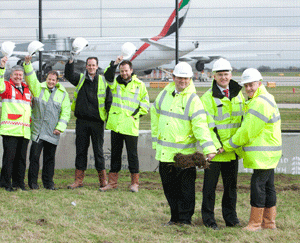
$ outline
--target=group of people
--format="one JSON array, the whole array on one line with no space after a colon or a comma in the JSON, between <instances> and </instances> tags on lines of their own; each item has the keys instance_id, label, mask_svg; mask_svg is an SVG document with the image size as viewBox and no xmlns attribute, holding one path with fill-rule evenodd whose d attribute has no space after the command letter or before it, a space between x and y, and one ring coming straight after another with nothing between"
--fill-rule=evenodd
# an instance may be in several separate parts
<instances>
[{"instance_id":1,"label":"group of people","mask_svg":"<svg viewBox=\"0 0 300 243\"><path fill-rule=\"evenodd\" d=\"M27 55L24 63L24 67L16 65L12 68L9 81L4 81L5 65L8 60L6 56L1 59L0 70L0 96L2 99L2 108L0 132L3 142L3 157L0 184L6 191L11 192L18 188L22 190L26 190L24 181L25 177L27 149L30 139L32 140L29 159L30 163L28 174L28 184L31 189L39 189L37 182L39 169L39 161L40 155L43 149L43 165L42 180L44 188L51 190L55 190L53 179L55 164L55 153L61 133L65 131L70 118L70 103L69 96L66 90L58 81L59 76L56 71L50 71L45 82L40 83L37 78L30 61L32 57ZM26 83L23 82L24 73Z\"/></svg>"},{"instance_id":2,"label":"group of people","mask_svg":"<svg viewBox=\"0 0 300 243\"><path fill-rule=\"evenodd\" d=\"M138 138L140 117L148 113L149 107L149 97L145 84L139 80L133 72L132 63L121 56L111 63L105 71L104 78L99 72L98 61L97 57L89 57L86 62L86 73L77 73L74 69L73 55L65 66L65 78L76 87L72 104L66 90L58 81L58 73L54 71L49 72L44 83L39 82L31 64L32 57L28 54L22 66L16 66L12 69L9 81L4 81L5 67L7 57L1 58L0 73L0 97L2 97L2 112L0 133L3 138L3 160L1 173L0 186L11 192L17 189L26 190L24 181L25 177L27 148L30 138L32 142L29 159L28 182L30 189L39 190L38 180L39 164L40 155L43 149L43 160L42 181L45 189L56 190L53 180L55 163L55 154L61 133L64 132L70 119L71 109L76 117L76 138L75 181L67 188L72 189L82 187L87 165L87 156L91 138L94 153L95 165L98 175L100 186L99 190L103 192L117 188L118 174L121 168L123 146L125 141L131 178L130 192L138 192L139 182ZM105 124L107 129L111 130L111 169L107 178L103 153L104 134ZM116 68L120 65L120 74L115 78ZM24 75L26 84L22 80Z\"/></svg>"},{"instance_id":3,"label":"group of people","mask_svg":"<svg viewBox=\"0 0 300 243\"><path fill-rule=\"evenodd\" d=\"M114 61L112 61L104 73L104 79L99 73L97 57L89 57L86 62L86 73L79 74L74 71L74 63L71 58L65 67L65 78L71 82L76 87L72 106L76 119L76 141L75 182L67 187L74 189L83 186L83 181L87 167L87 155L91 137L95 160L95 166L98 174L100 185L99 190L103 192L117 188L118 184L118 174L121 169L122 155L123 147L125 142L131 179L130 191L134 192L138 192L139 182L139 163L137 150L139 130L140 117L148 113L149 107L149 96L145 84L137 78L133 72L132 63L120 56ZM111 130L111 168L107 178L103 154L104 128L106 122L106 129ZM114 76L118 65L120 73L117 77Z\"/></svg>"},{"instance_id":4,"label":"group of people","mask_svg":"<svg viewBox=\"0 0 300 243\"><path fill-rule=\"evenodd\" d=\"M222 204L222 214L227 227L237 227L241 225L236 212L237 192L238 158L243 158L244 167L255 169L251 179L251 213L248 226L243 229L254 231L264 228L275 229L276 205L276 194L274 184L274 169L277 165L281 156L281 127L279 111L273 96L268 93L262 82L262 77L258 70L251 68L244 70L241 82L248 96L247 102L242 93L242 86L232 79L232 66L227 60L220 58L213 65L213 79L211 88L200 98L197 94L192 80L193 74L191 66L185 62L181 62L176 65L173 72L173 81L160 92L151 108L151 130L153 147L156 151L156 158L159 162L159 169L163 190L171 210L171 218L167 225L190 224L195 210L195 191L196 167L180 168L174 165L174 157L177 153L192 154L196 152L198 140L210 165L204 171L203 196L201 211L204 225L215 230L219 230L214 213L216 187L221 173L224 189ZM3 138L3 163L1 173L0 185L10 192L18 188L26 190L24 181L26 166L26 155L29 139L32 140L29 159L28 184L31 189L40 189L37 182L39 167L39 157L43 149L43 164L42 181L45 189L56 190L53 180L55 161L55 153L60 135L66 129L72 109L76 118L76 143L75 180L68 188L73 189L82 187L87 167L87 154L91 139L99 182L99 191L104 192L117 188L123 148L125 142L131 179L129 190L138 193L139 183L138 138L140 117L148 113L150 107L148 93L145 85L133 72L132 63L119 55L104 72L104 76L100 75L97 57L89 57L86 61L86 73L77 73L74 69L74 61L72 55L65 67L65 78L76 87L72 104L65 89L58 81L58 73L54 71L48 73L46 82L39 82L31 64L31 56L26 56L23 69L20 65L12 69L9 81L4 81L5 65L8 57L1 58L0 71L0 97L2 97L2 109L0 133ZM105 128L111 130L111 167L107 177L104 163L103 148ZM120 74L115 76L118 65ZM26 84L22 82L24 72Z\"/></svg>"},{"instance_id":5,"label":"group of people","mask_svg":"<svg viewBox=\"0 0 300 243\"><path fill-rule=\"evenodd\" d=\"M230 62L220 57L213 65L213 79L211 87L200 99L196 94L192 78L193 74L191 66L183 61L175 66L173 73L173 81L160 92L151 108L151 127L153 147L156 151L156 158L159 162L159 170L164 192L170 207L171 218L167 225L182 224L191 224L195 206L195 187L196 171L195 167L187 168L178 168L174 162L174 157L177 153L192 154L197 151L197 140L210 163L209 168L204 169L203 198L201 212L204 225L214 230L219 230L214 214L216 187L221 173L223 183L222 214L227 227L241 227L236 211L237 191L238 159L243 158L244 167L254 169L251 179L251 213L249 223L244 229L250 231L257 231L262 229L275 229L276 205L276 193L274 183L274 171L281 157L281 124L279 111L273 96L268 93L262 82L263 78L257 69L250 68L243 71L241 84L244 85L248 100L246 101L241 91L243 87L232 79L232 68Z\"/></svg>"}]
</instances>

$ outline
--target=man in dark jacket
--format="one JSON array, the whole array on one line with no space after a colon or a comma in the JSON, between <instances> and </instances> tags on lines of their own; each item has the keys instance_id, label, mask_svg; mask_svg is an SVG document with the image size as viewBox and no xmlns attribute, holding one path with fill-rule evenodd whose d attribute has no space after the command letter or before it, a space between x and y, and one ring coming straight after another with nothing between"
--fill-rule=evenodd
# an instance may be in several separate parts
<instances>
[{"instance_id":1,"label":"man in dark jacket","mask_svg":"<svg viewBox=\"0 0 300 243\"><path fill-rule=\"evenodd\" d=\"M86 63L86 73L79 74L74 71L74 63L71 58L65 67L65 78L76 87L71 108L77 118L76 123L76 139L75 182L67 187L71 189L77 188L83 186L84 173L87 168L87 155L91 137L92 141L95 161L95 166L99 176L100 187L104 187L107 183L106 177L105 164L103 153L104 133L104 122L106 121L108 112L112 101L111 91L100 75L98 69L98 61L97 57L88 57Z\"/></svg>"}]
</instances>

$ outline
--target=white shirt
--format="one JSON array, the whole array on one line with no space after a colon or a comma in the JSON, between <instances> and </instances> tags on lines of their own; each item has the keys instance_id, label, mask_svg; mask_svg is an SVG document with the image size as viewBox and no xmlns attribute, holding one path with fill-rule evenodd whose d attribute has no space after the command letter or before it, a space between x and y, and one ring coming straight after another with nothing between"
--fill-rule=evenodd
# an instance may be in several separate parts
<instances>
[{"instance_id":1,"label":"white shirt","mask_svg":"<svg viewBox=\"0 0 300 243\"><path fill-rule=\"evenodd\" d=\"M230 97L229 87L225 88L220 87L217 83L217 87L221 90L222 94L224 94L225 96L225 94L224 90L228 89L228 97Z\"/></svg>"}]
</instances>

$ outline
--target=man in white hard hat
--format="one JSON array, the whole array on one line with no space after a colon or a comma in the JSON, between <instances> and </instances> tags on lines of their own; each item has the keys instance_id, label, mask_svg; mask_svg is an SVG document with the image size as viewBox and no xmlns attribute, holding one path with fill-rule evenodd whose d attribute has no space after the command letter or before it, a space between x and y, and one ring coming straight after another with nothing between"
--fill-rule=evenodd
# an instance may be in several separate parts
<instances>
[{"instance_id":1,"label":"man in white hard hat","mask_svg":"<svg viewBox=\"0 0 300 243\"><path fill-rule=\"evenodd\" d=\"M79 73L75 72L73 58L71 57L65 68L65 78L76 87L71 108L76 118L76 144L75 175L75 182L67 187L73 189L83 187L83 182L87 165L87 156L91 138L92 142L96 169L97 170L100 187L106 186L107 182L104 157L103 153L104 133L104 126L111 103L112 99L111 92L107 84L103 79L98 70L98 57L89 57L86 61L86 73Z\"/></svg>"},{"instance_id":2,"label":"man in white hard hat","mask_svg":"<svg viewBox=\"0 0 300 243\"><path fill-rule=\"evenodd\" d=\"M280 114L276 103L273 96L266 89L262 82L263 79L258 69L250 68L243 71L241 84L243 84L249 99L246 103L246 108L241 127L236 132L228 141L224 142L223 147L227 153L242 147L242 154L244 167L254 169L251 179L251 194L250 198L251 210L250 219L248 225L244 230L251 231L257 231L262 229L276 229L275 219L276 215L276 193L274 183L274 171L282 155L281 122Z\"/></svg>"},{"instance_id":3,"label":"man in white hard hat","mask_svg":"<svg viewBox=\"0 0 300 243\"><path fill-rule=\"evenodd\" d=\"M103 188L100 188L100 191L105 191L117 188L118 178L118 173L121 169L122 163L122 154L124 143L125 142L128 160L128 167L131 174L131 179L130 192L138 192L139 184L139 163L137 147L138 143L140 117L147 114L149 109L149 96L145 85L133 72L132 63L128 60L123 60L123 56L119 56L116 60L111 62L109 67L104 71L105 78L111 88L113 99L106 127L107 129L111 130L111 166L109 174L109 182L107 186ZM120 74L115 79L115 71L119 64Z\"/></svg>"},{"instance_id":4,"label":"man in white hard hat","mask_svg":"<svg viewBox=\"0 0 300 243\"><path fill-rule=\"evenodd\" d=\"M2 100L1 124L0 129L0 135L2 135L3 145L3 159L0 182L1 186L5 188L5 190L10 192L15 190L12 188L19 188L22 190L26 190L24 181L25 177L27 148L30 137L31 98L29 88L23 81L24 72L22 67L17 65L17 66L12 67L11 73L9 81L4 81L5 65L9 59L6 56L1 59L0 68L0 96Z\"/></svg>"},{"instance_id":5,"label":"man in white hard hat","mask_svg":"<svg viewBox=\"0 0 300 243\"><path fill-rule=\"evenodd\" d=\"M195 191L196 167L184 168L175 167L174 157L178 152L187 155L195 153L197 149L196 145L198 140L199 141L204 153L209 161L213 159L217 151L213 143L207 123L207 118L202 103L196 94L196 90L192 80L193 73L190 65L185 62L180 62L175 67L173 73L173 82L168 85L160 92L151 108L151 123L152 145L156 152L156 158L159 162L159 171L165 195L169 204L171 212L171 218L167 225L180 224L191 224L192 217L194 213L195 203Z\"/></svg>"},{"instance_id":6,"label":"man in white hard hat","mask_svg":"<svg viewBox=\"0 0 300 243\"><path fill-rule=\"evenodd\" d=\"M222 176L224 191L222 201L222 214L227 227L231 227L240 226L240 222L237 216L236 210L237 190L238 157L234 151L230 152L224 152L223 146L223 142L229 139L236 131L241 124L244 106L244 98L241 91L242 88L236 81L232 80L232 67L228 60L221 58L214 63L212 71L213 73L213 79L211 88L200 98L207 113L207 120L214 144L218 150L218 153L211 162L209 168L205 170L204 174L203 197L201 212L204 225L215 230L219 229L215 219L214 211L215 201L215 192L220 174Z\"/></svg>"},{"instance_id":7,"label":"man in white hard hat","mask_svg":"<svg viewBox=\"0 0 300 243\"><path fill-rule=\"evenodd\" d=\"M55 157L56 149L60 139L60 134L64 132L70 119L71 111L69 95L65 88L59 83L58 74L56 71L51 71L47 73L46 81L42 83L39 82L31 64L32 56L29 55L25 57L24 67L25 79L33 96L31 124L31 138L32 142L30 150L28 177L28 184L31 189L39 189L38 182L38 174L40 166L39 159L43 149L43 161L42 180L44 188L50 190L56 190L53 179L55 166Z\"/></svg>"}]
</instances>

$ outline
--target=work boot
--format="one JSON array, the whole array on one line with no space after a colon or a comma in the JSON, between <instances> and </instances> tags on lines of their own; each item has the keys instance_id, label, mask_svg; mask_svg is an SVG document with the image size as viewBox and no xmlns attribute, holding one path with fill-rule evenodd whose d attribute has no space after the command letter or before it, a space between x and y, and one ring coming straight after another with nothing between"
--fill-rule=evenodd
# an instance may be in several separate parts
<instances>
[{"instance_id":1,"label":"work boot","mask_svg":"<svg viewBox=\"0 0 300 243\"><path fill-rule=\"evenodd\" d=\"M276 206L274 206L270 208L264 208L263 218L262 227L264 229L276 229L275 219L276 217Z\"/></svg>"},{"instance_id":2,"label":"work boot","mask_svg":"<svg viewBox=\"0 0 300 243\"><path fill-rule=\"evenodd\" d=\"M100 187L99 190L99 191L103 192L107 192L105 191L115 189L117 188L118 174L119 173L112 173L110 172L108 176L109 180L108 184L104 187Z\"/></svg>"},{"instance_id":3,"label":"work boot","mask_svg":"<svg viewBox=\"0 0 300 243\"><path fill-rule=\"evenodd\" d=\"M100 188L105 187L107 184L107 179L106 170L100 170L102 171L98 171L98 176L100 184Z\"/></svg>"},{"instance_id":4,"label":"work boot","mask_svg":"<svg viewBox=\"0 0 300 243\"><path fill-rule=\"evenodd\" d=\"M244 227L243 230L252 231L260 231L262 228L262 224L263 218L264 208L251 207L251 211L250 218L248 225L249 226Z\"/></svg>"},{"instance_id":5,"label":"work boot","mask_svg":"<svg viewBox=\"0 0 300 243\"><path fill-rule=\"evenodd\" d=\"M85 171L84 170L80 170L76 169L75 172L75 182L67 187L69 189L73 189L83 187L83 181L85 174L84 175Z\"/></svg>"},{"instance_id":6,"label":"work boot","mask_svg":"<svg viewBox=\"0 0 300 243\"><path fill-rule=\"evenodd\" d=\"M133 192L138 192L139 182L139 173L132 173L131 176L131 182L130 191Z\"/></svg>"}]
</instances>

